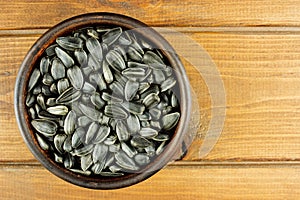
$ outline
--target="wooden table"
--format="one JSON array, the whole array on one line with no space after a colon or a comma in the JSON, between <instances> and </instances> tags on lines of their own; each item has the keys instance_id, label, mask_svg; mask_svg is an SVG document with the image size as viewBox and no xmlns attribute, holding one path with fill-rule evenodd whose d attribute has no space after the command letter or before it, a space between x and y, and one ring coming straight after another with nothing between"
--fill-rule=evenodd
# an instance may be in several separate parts
<instances>
[{"instance_id":1,"label":"wooden table","mask_svg":"<svg viewBox=\"0 0 300 200\"><path fill-rule=\"evenodd\" d=\"M41 1L23 0L6 1L0 0L0 158L0 199L145 199L300 199L300 193L300 2L293 0L270 0L266 1L246 0L239 1L213 0L171 0L152 1L90 0ZM23 58L31 46L41 34L54 25L63 20L76 15L96 11L116 12L134 17L154 27L166 27L184 34L190 37L207 51L215 63L223 81L226 94L226 115L224 127L218 142L207 156L200 158L199 151L210 122L212 109L211 96L201 75L183 58L190 81L198 97L201 125L193 142L184 158L169 165L146 181L127 188L110 191L97 191L78 187L61 180L49 172L39 164L27 148L21 137L15 118L13 106L13 93L16 76ZM172 34L163 34L177 47L179 41L172 41ZM183 52L189 49L175 49Z\"/></svg>"}]
</instances>

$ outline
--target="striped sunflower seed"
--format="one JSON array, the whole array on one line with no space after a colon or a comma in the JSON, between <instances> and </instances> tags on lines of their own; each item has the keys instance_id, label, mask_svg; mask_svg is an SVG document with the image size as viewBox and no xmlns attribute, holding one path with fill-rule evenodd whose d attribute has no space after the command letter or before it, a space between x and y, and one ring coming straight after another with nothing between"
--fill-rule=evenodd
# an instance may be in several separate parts
<instances>
[{"instance_id":1,"label":"striped sunflower seed","mask_svg":"<svg viewBox=\"0 0 300 200\"><path fill-rule=\"evenodd\" d=\"M30 92L34 87L38 81L41 75L40 71L36 68L35 68L32 73L29 80L28 87L28 92Z\"/></svg>"},{"instance_id":2,"label":"striped sunflower seed","mask_svg":"<svg viewBox=\"0 0 300 200\"><path fill-rule=\"evenodd\" d=\"M43 57L40 62L40 72L42 75L49 72L50 61L49 57Z\"/></svg>"},{"instance_id":3,"label":"striped sunflower seed","mask_svg":"<svg viewBox=\"0 0 300 200\"><path fill-rule=\"evenodd\" d=\"M96 61L101 62L103 59L102 48L99 42L96 38L92 37L90 37L86 42L86 47L90 53Z\"/></svg>"},{"instance_id":4,"label":"striped sunflower seed","mask_svg":"<svg viewBox=\"0 0 300 200\"><path fill-rule=\"evenodd\" d=\"M130 46L129 45L127 52L128 56L131 60L138 61L138 62L142 61L143 58L141 54L134 48Z\"/></svg>"},{"instance_id":5,"label":"striped sunflower seed","mask_svg":"<svg viewBox=\"0 0 300 200\"><path fill-rule=\"evenodd\" d=\"M55 80L57 80L65 77L65 67L61 61L57 58L54 58L52 62L51 69L51 74Z\"/></svg>"},{"instance_id":6,"label":"striped sunflower seed","mask_svg":"<svg viewBox=\"0 0 300 200\"><path fill-rule=\"evenodd\" d=\"M156 54L155 53L151 51L147 51L143 56L143 62L147 64L152 63L157 63L164 64L163 60Z\"/></svg>"},{"instance_id":7,"label":"striped sunflower seed","mask_svg":"<svg viewBox=\"0 0 300 200\"><path fill-rule=\"evenodd\" d=\"M80 91L73 88L74 87L70 87L62 93L60 95L56 100L56 103L59 104L68 104L73 102L79 99L81 95L81 92Z\"/></svg>"},{"instance_id":8,"label":"striped sunflower seed","mask_svg":"<svg viewBox=\"0 0 300 200\"><path fill-rule=\"evenodd\" d=\"M145 138L152 138L158 135L158 134L157 130L151 128L145 127L147 128L141 128L140 133L141 136Z\"/></svg>"},{"instance_id":9,"label":"striped sunflower seed","mask_svg":"<svg viewBox=\"0 0 300 200\"><path fill-rule=\"evenodd\" d=\"M64 132L68 135L73 134L74 130L75 130L76 122L76 115L75 111L71 110L66 116L65 120L64 121Z\"/></svg>"},{"instance_id":10,"label":"striped sunflower seed","mask_svg":"<svg viewBox=\"0 0 300 200\"><path fill-rule=\"evenodd\" d=\"M73 153L75 155L81 157L81 156L85 156L93 152L94 146L93 144L88 144L90 145L84 145L83 147L75 149Z\"/></svg>"},{"instance_id":11,"label":"striped sunflower seed","mask_svg":"<svg viewBox=\"0 0 300 200\"><path fill-rule=\"evenodd\" d=\"M102 36L102 41L108 45L109 46L113 44L117 39L118 41L118 39L122 33L122 29L119 27L115 27L117 28L113 28L108 31L103 35Z\"/></svg>"},{"instance_id":12,"label":"striped sunflower seed","mask_svg":"<svg viewBox=\"0 0 300 200\"><path fill-rule=\"evenodd\" d=\"M143 166L150 163L150 159L148 155L140 153L136 155L135 155L134 159L137 164L141 166Z\"/></svg>"},{"instance_id":13,"label":"striped sunflower seed","mask_svg":"<svg viewBox=\"0 0 300 200\"><path fill-rule=\"evenodd\" d=\"M175 128L175 126L179 120L180 116L180 113L179 112L175 112L175 113L168 114L162 117L162 126L164 130L171 130L174 126Z\"/></svg>"},{"instance_id":14,"label":"striped sunflower seed","mask_svg":"<svg viewBox=\"0 0 300 200\"><path fill-rule=\"evenodd\" d=\"M112 50L108 52L106 56L106 60L111 67L115 70L120 72L121 71L125 69L126 67L125 63L121 55L116 51L114 50Z\"/></svg>"},{"instance_id":15,"label":"striped sunflower seed","mask_svg":"<svg viewBox=\"0 0 300 200\"><path fill-rule=\"evenodd\" d=\"M110 84L114 79L113 75L110 69L109 64L105 61L104 60L102 64L103 70L103 75L106 82L106 83Z\"/></svg>"},{"instance_id":16,"label":"striped sunflower seed","mask_svg":"<svg viewBox=\"0 0 300 200\"><path fill-rule=\"evenodd\" d=\"M103 100L107 102L109 104L118 104L123 102L124 101L120 98L114 96L106 92L102 92L102 96L101 96Z\"/></svg>"},{"instance_id":17,"label":"striped sunflower seed","mask_svg":"<svg viewBox=\"0 0 300 200\"><path fill-rule=\"evenodd\" d=\"M79 90L83 87L84 81L83 75L79 67L75 65L76 66L72 66L74 67L68 69L67 72L67 76L71 84L75 89Z\"/></svg>"},{"instance_id":18,"label":"striped sunflower seed","mask_svg":"<svg viewBox=\"0 0 300 200\"><path fill-rule=\"evenodd\" d=\"M55 122L45 119L35 119L31 121L32 126L40 133L47 137L51 137L51 136L55 135L58 128L57 124Z\"/></svg>"},{"instance_id":19,"label":"striped sunflower seed","mask_svg":"<svg viewBox=\"0 0 300 200\"><path fill-rule=\"evenodd\" d=\"M92 155L90 154L83 156L80 158L81 165L81 169L84 171L86 171L92 166L93 162L92 159Z\"/></svg>"},{"instance_id":20,"label":"striped sunflower seed","mask_svg":"<svg viewBox=\"0 0 300 200\"><path fill-rule=\"evenodd\" d=\"M69 169L73 167L75 163L75 159L74 158L71 154L67 154L64 159L63 163L65 168Z\"/></svg>"},{"instance_id":21,"label":"striped sunflower seed","mask_svg":"<svg viewBox=\"0 0 300 200\"><path fill-rule=\"evenodd\" d=\"M38 134L36 134L37 140L39 145L42 149L46 151L49 150L50 146L49 145L46 141L47 140L45 140Z\"/></svg>"},{"instance_id":22,"label":"striped sunflower seed","mask_svg":"<svg viewBox=\"0 0 300 200\"><path fill-rule=\"evenodd\" d=\"M84 139L83 139L85 135L85 132L84 128L80 127L78 128L74 131L74 132L72 136L71 144L73 148L78 148L82 143Z\"/></svg>"},{"instance_id":23,"label":"striped sunflower seed","mask_svg":"<svg viewBox=\"0 0 300 200\"><path fill-rule=\"evenodd\" d=\"M95 174L100 174L102 171L104 167L105 163L106 162L100 162L93 164L93 166L91 167L91 171Z\"/></svg>"},{"instance_id":24,"label":"striped sunflower seed","mask_svg":"<svg viewBox=\"0 0 300 200\"><path fill-rule=\"evenodd\" d=\"M120 151L115 154L115 158L117 162L116 163L121 167L126 170L134 171L139 169L139 168L136 164L133 159L132 160L129 156L128 157L124 151Z\"/></svg>"},{"instance_id":25,"label":"striped sunflower seed","mask_svg":"<svg viewBox=\"0 0 300 200\"><path fill-rule=\"evenodd\" d=\"M135 82L135 81L128 80L125 85L124 91L125 99L128 101L132 100L135 97L140 85L139 82Z\"/></svg>"},{"instance_id":26,"label":"striped sunflower seed","mask_svg":"<svg viewBox=\"0 0 300 200\"><path fill-rule=\"evenodd\" d=\"M169 78L162 82L161 87L160 85L161 89L161 92L163 92L168 90L174 86L175 86L176 82L176 81L173 77L169 77Z\"/></svg>"},{"instance_id":27,"label":"striped sunflower seed","mask_svg":"<svg viewBox=\"0 0 300 200\"><path fill-rule=\"evenodd\" d=\"M66 152L71 152L73 148L72 147L72 136L70 135L68 135L63 144L63 150Z\"/></svg>"},{"instance_id":28,"label":"striped sunflower seed","mask_svg":"<svg viewBox=\"0 0 300 200\"><path fill-rule=\"evenodd\" d=\"M78 104L80 110L81 110L82 113L91 119L95 121L99 121L97 120L101 119L102 113L97 110L94 108L89 107L81 103Z\"/></svg>"},{"instance_id":29,"label":"striped sunflower seed","mask_svg":"<svg viewBox=\"0 0 300 200\"><path fill-rule=\"evenodd\" d=\"M117 136L120 142L121 141L125 141L129 139L130 135L130 134L125 124L122 120L119 120L116 125L116 130Z\"/></svg>"},{"instance_id":30,"label":"striped sunflower seed","mask_svg":"<svg viewBox=\"0 0 300 200\"><path fill-rule=\"evenodd\" d=\"M92 143L90 142L94 139L99 128L99 126L97 122L92 122L89 126L89 127L86 134L85 143L87 144Z\"/></svg>"},{"instance_id":31,"label":"striped sunflower seed","mask_svg":"<svg viewBox=\"0 0 300 200\"><path fill-rule=\"evenodd\" d=\"M93 151L92 155L92 159L94 163L102 162L104 161L106 156L108 152L108 146L104 144L96 144Z\"/></svg>"},{"instance_id":32,"label":"striped sunflower seed","mask_svg":"<svg viewBox=\"0 0 300 200\"><path fill-rule=\"evenodd\" d=\"M105 104L105 102L101 99L101 95L97 92L95 92L91 95L90 99L91 97L91 101L93 104L97 109L101 109Z\"/></svg>"},{"instance_id":33,"label":"striped sunflower seed","mask_svg":"<svg viewBox=\"0 0 300 200\"><path fill-rule=\"evenodd\" d=\"M130 132L135 133L139 132L140 128L140 122L137 116L132 114L130 114L127 119L126 121L128 129Z\"/></svg>"},{"instance_id":34,"label":"striped sunflower seed","mask_svg":"<svg viewBox=\"0 0 300 200\"><path fill-rule=\"evenodd\" d=\"M118 40L120 44L127 46L131 44L132 41L131 38L128 33L130 31L123 31L121 35L120 35Z\"/></svg>"},{"instance_id":35,"label":"striped sunflower seed","mask_svg":"<svg viewBox=\"0 0 300 200\"><path fill-rule=\"evenodd\" d=\"M121 105L129 112L133 114L140 115L145 111L145 106L139 103L131 102L123 102Z\"/></svg>"},{"instance_id":36,"label":"striped sunflower seed","mask_svg":"<svg viewBox=\"0 0 300 200\"><path fill-rule=\"evenodd\" d=\"M74 51L77 49L81 49L83 46L83 40L77 37L73 37L69 36L67 37L58 37L56 40L57 44L61 47L67 50Z\"/></svg>"},{"instance_id":37,"label":"striped sunflower seed","mask_svg":"<svg viewBox=\"0 0 300 200\"><path fill-rule=\"evenodd\" d=\"M142 148L142 149L146 148L153 145L152 144L150 141L143 137L139 136L135 136L130 140L130 144L134 147L138 148Z\"/></svg>"},{"instance_id":38,"label":"striped sunflower seed","mask_svg":"<svg viewBox=\"0 0 300 200\"><path fill-rule=\"evenodd\" d=\"M81 115L78 119L78 126L83 127L84 127L90 124L92 121L90 118L84 115L82 117Z\"/></svg>"},{"instance_id":39,"label":"striped sunflower seed","mask_svg":"<svg viewBox=\"0 0 300 200\"><path fill-rule=\"evenodd\" d=\"M100 125L100 126L95 137L94 137L92 142L95 144L101 143L107 138L110 133L110 128L111 127L107 126Z\"/></svg>"},{"instance_id":40,"label":"striped sunflower seed","mask_svg":"<svg viewBox=\"0 0 300 200\"><path fill-rule=\"evenodd\" d=\"M131 158L132 158L138 153L135 149L128 145L124 142L121 142L121 149Z\"/></svg>"},{"instance_id":41,"label":"striped sunflower seed","mask_svg":"<svg viewBox=\"0 0 300 200\"><path fill-rule=\"evenodd\" d=\"M79 63L80 67L85 67L87 65L88 57L86 52L82 49L76 49L74 52L74 57L75 57L77 62Z\"/></svg>"},{"instance_id":42,"label":"striped sunflower seed","mask_svg":"<svg viewBox=\"0 0 300 200\"><path fill-rule=\"evenodd\" d=\"M54 142L53 140L55 148L60 154L63 154L64 153L63 146L65 139L66 141L67 136L68 135L64 134L59 133L55 135L54 138Z\"/></svg>"},{"instance_id":43,"label":"striped sunflower seed","mask_svg":"<svg viewBox=\"0 0 300 200\"><path fill-rule=\"evenodd\" d=\"M124 119L128 117L128 113L122 108L121 107L114 104L108 104L110 105L106 105L104 110L104 114L109 117L116 119Z\"/></svg>"},{"instance_id":44,"label":"striped sunflower seed","mask_svg":"<svg viewBox=\"0 0 300 200\"><path fill-rule=\"evenodd\" d=\"M57 56L61 61L64 65L64 66L68 68L74 65L74 61L70 55L60 48L58 47L56 47L55 50L55 52Z\"/></svg>"},{"instance_id":45,"label":"striped sunflower seed","mask_svg":"<svg viewBox=\"0 0 300 200\"><path fill-rule=\"evenodd\" d=\"M67 107L63 105L59 105L55 106L49 107L46 109L49 113L56 115L66 115L68 112L68 107Z\"/></svg>"},{"instance_id":46,"label":"striped sunflower seed","mask_svg":"<svg viewBox=\"0 0 300 200\"><path fill-rule=\"evenodd\" d=\"M70 85L68 80L67 78L63 78L59 80L58 79L57 86L57 90L59 94L61 94L66 90L68 89Z\"/></svg>"}]
</instances>

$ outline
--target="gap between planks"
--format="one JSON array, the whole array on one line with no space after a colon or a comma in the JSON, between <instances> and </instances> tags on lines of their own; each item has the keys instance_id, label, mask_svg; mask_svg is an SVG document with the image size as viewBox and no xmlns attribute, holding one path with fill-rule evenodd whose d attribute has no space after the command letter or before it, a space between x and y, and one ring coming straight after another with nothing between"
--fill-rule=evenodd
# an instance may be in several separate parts
<instances>
[{"instance_id":1,"label":"gap between planks","mask_svg":"<svg viewBox=\"0 0 300 200\"><path fill-rule=\"evenodd\" d=\"M168 29L175 31L189 33L205 32L210 33L233 33L254 34L256 33L261 34L300 34L300 27L272 27L265 26L261 27L151 27L158 30L167 32ZM0 37L7 36L25 36L40 35L44 33L52 27L47 27L49 28L31 29L14 29L0 30Z\"/></svg>"}]
</instances>

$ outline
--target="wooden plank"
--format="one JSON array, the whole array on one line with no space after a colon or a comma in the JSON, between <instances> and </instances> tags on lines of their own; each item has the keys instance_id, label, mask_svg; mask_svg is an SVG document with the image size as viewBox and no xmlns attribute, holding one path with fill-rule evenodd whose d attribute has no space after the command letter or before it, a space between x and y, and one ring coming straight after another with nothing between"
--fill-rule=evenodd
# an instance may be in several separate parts
<instances>
[{"instance_id":1,"label":"wooden plank","mask_svg":"<svg viewBox=\"0 0 300 200\"><path fill-rule=\"evenodd\" d=\"M266 1L248 0L220 1L218 0L204 0L200 1L188 0L183 1L177 0L167 1L169 0L155 1L150 0L142 1L135 0L133 1L122 1L118 0L108 1L93 0L81 1L75 1L69 0L63 1L51 0L36 1L28 0L17 0L12 2L8 1L4 1L0 2L0 29L31 28L50 27L58 23L63 20L76 15L92 12L113 12L128 15L138 19L152 26L251 26L299 26L300 8L298 1L292 0L283 1L281 0L270 0ZM35 15L31 15L27 13L35 13Z\"/></svg>"},{"instance_id":2,"label":"wooden plank","mask_svg":"<svg viewBox=\"0 0 300 200\"><path fill-rule=\"evenodd\" d=\"M300 97L298 92L300 85L300 51L300 34L254 33L241 32L233 33L197 33L189 32L185 33L199 43L211 56L218 67L223 79L226 93L226 119L224 128L219 141L213 150L204 160L210 161L237 160L249 161L254 160L299 160L300 145L299 141L300 115L299 109ZM29 48L37 38L37 36L23 36L14 35L0 37L0 82L3 87L0 88L0 161L4 162L21 161L34 161L33 157L26 147L19 133L15 120L13 108L13 91L16 74L22 60ZM187 160L199 160L199 148L202 142L201 134L205 134L209 125L211 108L211 99L204 81L200 74L186 61L184 61L191 84L198 95L198 100L201 110L201 126L196 137L185 158ZM166 34L167 40L172 41L172 34ZM190 51L179 46L177 51Z\"/></svg>"},{"instance_id":3,"label":"wooden plank","mask_svg":"<svg viewBox=\"0 0 300 200\"><path fill-rule=\"evenodd\" d=\"M81 200L86 199L135 199L139 198L148 199L239 199L300 199L300 188L299 184L300 174L300 166L291 167L283 166L243 166L235 167L218 165L216 166L170 166L162 170L147 180L136 185L122 189L101 191L95 190L90 190L72 185L56 177L49 172L42 168L31 166L25 167L15 166L1 167L0 172L0 181L1 199L5 200L8 199L22 200L33 199L56 199L60 198Z\"/></svg>"}]
</instances>

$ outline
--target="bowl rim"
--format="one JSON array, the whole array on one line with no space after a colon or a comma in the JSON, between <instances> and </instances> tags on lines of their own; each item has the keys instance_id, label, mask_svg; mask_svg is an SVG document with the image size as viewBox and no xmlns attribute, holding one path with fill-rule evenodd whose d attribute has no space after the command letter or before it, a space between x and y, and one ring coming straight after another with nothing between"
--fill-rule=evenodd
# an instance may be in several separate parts
<instances>
[{"instance_id":1,"label":"bowl rim","mask_svg":"<svg viewBox=\"0 0 300 200\"><path fill-rule=\"evenodd\" d=\"M183 65L175 51L168 41L152 28L141 22L136 19L120 14L104 12L94 12L75 16L65 20L54 26L45 33L35 42L26 55L21 65L16 79L14 95L14 105L16 118L19 129L24 141L29 149L38 161L48 170L55 175L66 181L82 187L93 189L116 189L130 186L145 180L167 165L173 159L183 140L184 136L187 132L191 114L191 94L189 82ZM119 26L131 29L137 29L137 31L160 48L167 58L173 68L174 67L178 81L180 92L180 96L181 116L173 137L162 154L155 158L153 162L147 165L145 169L139 173L135 173L117 178L111 178L102 180L81 175L76 174L59 166L51 159L47 158L44 151L39 146L35 138L34 133L30 128L28 124L29 118L26 113L25 98L27 82L31 73L39 58L47 47L54 42L55 38L64 34L68 31L70 31L90 25L95 25L105 24Z\"/></svg>"}]
</instances>

